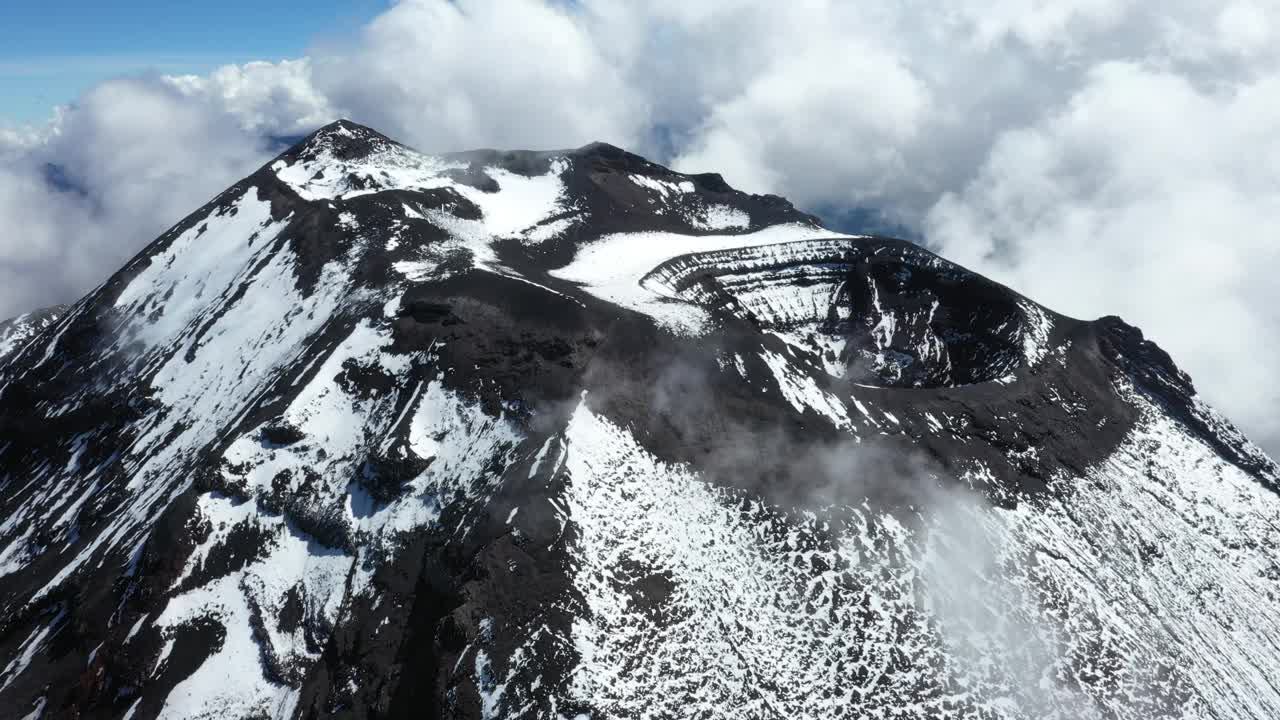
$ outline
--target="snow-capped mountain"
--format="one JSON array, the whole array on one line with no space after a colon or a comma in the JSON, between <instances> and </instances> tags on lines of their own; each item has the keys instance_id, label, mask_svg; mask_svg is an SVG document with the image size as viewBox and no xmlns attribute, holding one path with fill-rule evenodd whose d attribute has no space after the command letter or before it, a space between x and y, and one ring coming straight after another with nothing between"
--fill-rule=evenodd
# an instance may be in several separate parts
<instances>
[{"instance_id":1,"label":"snow-capped mountain","mask_svg":"<svg viewBox=\"0 0 1280 720\"><path fill-rule=\"evenodd\" d=\"M563 152L477 152L427 157L360 126L341 121L320 130L186 218L76 305L0 327L0 716L7 718L1073 718L1280 718L1280 469L1202 400L1167 355L1118 318L1070 319L902 240L835 234L780 198L737 193L717 175L681 175L603 143Z\"/></svg>"},{"instance_id":2,"label":"snow-capped mountain","mask_svg":"<svg viewBox=\"0 0 1280 720\"><path fill-rule=\"evenodd\" d=\"M66 307L59 305L32 311L0 323L0 362L28 341L46 327L56 321L60 315L66 311Z\"/></svg>"}]
</instances>

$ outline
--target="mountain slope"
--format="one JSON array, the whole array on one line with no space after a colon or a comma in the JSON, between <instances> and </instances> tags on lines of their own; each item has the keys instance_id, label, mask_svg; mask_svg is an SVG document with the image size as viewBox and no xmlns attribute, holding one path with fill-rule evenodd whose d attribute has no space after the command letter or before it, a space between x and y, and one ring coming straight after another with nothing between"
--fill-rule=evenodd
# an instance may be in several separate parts
<instances>
[{"instance_id":1,"label":"mountain slope","mask_svg":"<svg viewBox=\"0 0 1280 720\"><path fill-rule=\"evenodd\" d=\"M429 158L351 122L320 130L173 227L107 282L0 359L0 714L6 717L939 717L1274 717L1280 710L1280 532L1276 466L1205 404L1168 356L1119 319L1071 320L904 241L834 234L778 197L739 194L716 175L680 175L606 144L559 152L474 152Z\"/></svg>"},{"instance_id":2,"label":"mountain slope","mask_svg":"<svg viewBox=\"0 0 1280 720\"><path fill-rule=\"evenodd\" d=\"M60 315L66 311L66 307L60 305L41 309L20 315L0 323L0 363L9 355L14 353L43 329L57 320Z\"/></svg>"}]
</instances>

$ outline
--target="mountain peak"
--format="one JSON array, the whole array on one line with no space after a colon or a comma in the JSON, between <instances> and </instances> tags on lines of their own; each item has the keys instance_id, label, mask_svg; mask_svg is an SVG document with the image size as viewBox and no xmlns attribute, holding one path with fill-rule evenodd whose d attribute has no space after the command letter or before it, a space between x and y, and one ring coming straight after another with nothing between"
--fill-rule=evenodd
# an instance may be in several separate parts
<instances>
[{"instance_id":1,"label":"mountain peak","mask_svg":"<svg viewBox=\"0 0 1280 720\"><path fill-rule=\"evenodd\" d=\"M323 153L327 152L340 159L353 160L373 155L397 143L381 133L373 129L346 119L338 119L316 130L283 153L281 157L290 157L313 158Z\"/></svg>"},{"instance_id":2,"label":"mountain peak","mask_svg":"<svg viewBox=\"0 0 1280 720\"><path fill-rule=\"evenodd\" d=\"M41 331L56 321L68 308L64 305L56 305L31 311L7 320L0 321L0 364L4 363L8 356L15 352Z\"/></svg>"},{"instance_id":3,"label":"mountain peak","mask_svg":"<svg viewBox=\"0 0 1280 720\"><path fill-rule=\"evenodd\" d=\"M1179 718L1187 714L1256 719L1280 717L1280 660L1276 466L1203 402L1169 356L1119 320L1075 321L907 241L834 233L780 198L736 192L714 174L684 175L603 142L560 152L483 150L427 156L353 122L324 127L181 222L74 307L0 326L0 461L0 707L5 717L257 718L384 717L986 717Z\"/></svg>"},{"instance_id":4,"label":"mountain peak","mask_svg":"<svg viewBox=\"0 0 1280 720\"><path fill-rule=\"evenodd\" d=\"M577 149L544 151L481 149L438 155L423 154L368 128L345 120L321 128L263 169L305 199L347 200L393 192L432 195L422 200L429 208L444 194L453 193L462 197L450 206L472 215L508 196L505 189L524 185L541 188L540 207L522 204L527 216L509 215L498 227L528 231L546 221L569 222L570 217L590 217L596 229L678 229L694 233L753 228L792 222L817 228L818 219L798 211L782 198L738 193L716 174L684 175L608 143L592 143Z\"/></svg>"}]
</instances>

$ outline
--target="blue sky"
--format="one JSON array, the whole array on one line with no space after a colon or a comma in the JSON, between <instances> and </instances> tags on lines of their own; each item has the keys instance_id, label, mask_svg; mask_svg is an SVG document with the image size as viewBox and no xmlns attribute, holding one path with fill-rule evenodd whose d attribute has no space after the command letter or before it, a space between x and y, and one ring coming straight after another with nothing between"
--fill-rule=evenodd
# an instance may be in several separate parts
<instances>
[{"instance_id":1,"label":"blue sky","mask_svg":"<svg viewBox=\"0 0 1280 720\"><path fill-rule=\"evenodd\" d=\"M115 3L98 0L55 0L51 2L25 2L17 0L6 4L0 24L0 126L44 122L54 106L74 100L83 91L108 77L154 71L171 74L202 73L220 65L255 60L275 60L301 56L312 43L348 34L387 6L389 0L224 0L218 3L163 2L159 0L124 0Z\"/></svg>"}]
</instances>

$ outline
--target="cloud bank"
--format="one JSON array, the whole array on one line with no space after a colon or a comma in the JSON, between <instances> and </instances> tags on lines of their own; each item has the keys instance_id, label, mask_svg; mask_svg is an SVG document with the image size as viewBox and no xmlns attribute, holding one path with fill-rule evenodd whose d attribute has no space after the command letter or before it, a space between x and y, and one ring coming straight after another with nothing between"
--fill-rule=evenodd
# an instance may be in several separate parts
<instances>
[{"instance_id":1,"label":"cloud bank","mask_svg":"<svg viewBox=\"0 0 1280 720\"><path fill-rule=\"evenodd\" d=\"M943 255L1002 281L1058 310L1081 317L1120 313L1173 353L1205 394L1274 452L1280 449L1280 386L1275 382L1280 336L1280 237L1280 6L1262 1L1145 3L1134 0L961 0L941 6L914 0L773 3L751 0L631 3L618 0L403 0L340 43L314 49L307 59L226 67L205 77L131 77L97 87L40 130L0 134L0 315L75 298L171 223L268 157L271 137L301 133L338 116L350 117L431 152L476 147L566 148L603 138L684 170L716 170L742 189L783 194L801 206L842 212L867 209L909 230Z\"/></svg>"}]
</instances>

